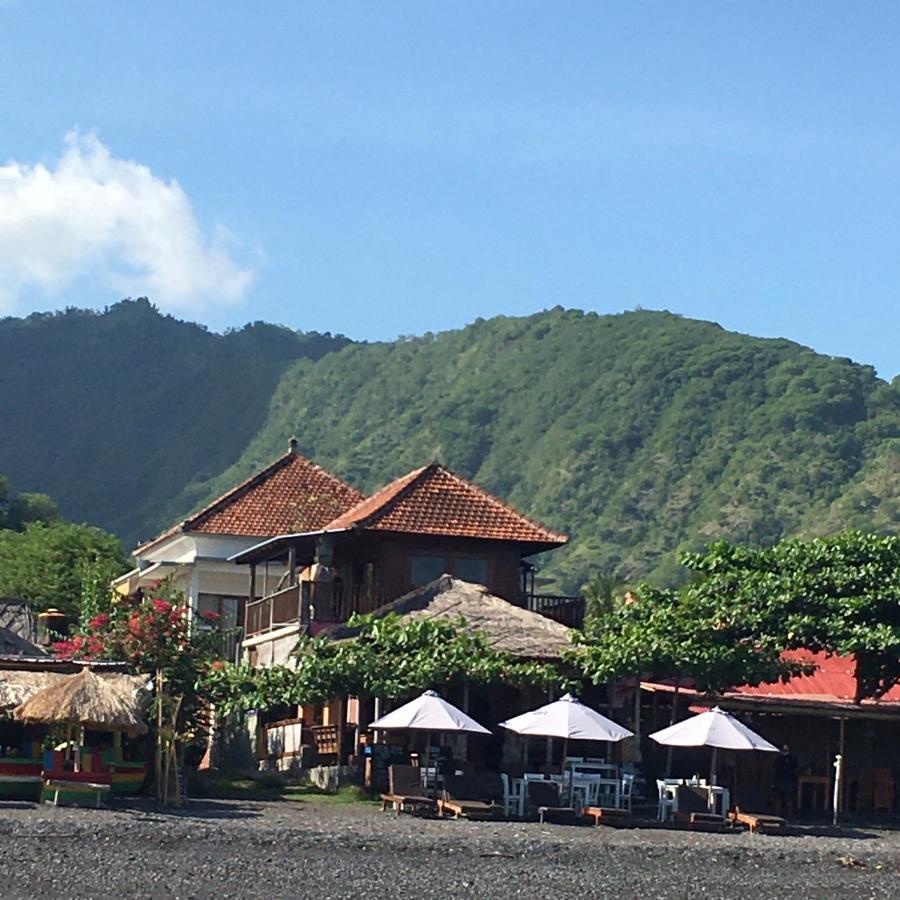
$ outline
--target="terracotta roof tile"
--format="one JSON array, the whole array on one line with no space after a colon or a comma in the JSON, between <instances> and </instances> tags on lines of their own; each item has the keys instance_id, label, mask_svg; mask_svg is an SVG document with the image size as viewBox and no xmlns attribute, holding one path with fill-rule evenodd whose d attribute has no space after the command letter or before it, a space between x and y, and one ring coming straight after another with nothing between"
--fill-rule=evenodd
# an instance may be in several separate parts
<instances>
[{"instance_id":1,"label":"terracotta roof tile","mask_svg":"<svg viewBox=\"0 0 900 900\"><path fill-rule=\"evenodd\" d=\"M356 527L376 530L509 541L519 543L559 546L567 542L567 535L548 530L475 485L437 463L413 471L391 483L350 510L328 523L327 530Z\"/></svg>"},{"instance_id":2,"label":"terracotta roof tile","mask_svg":"<svg viewBox=\"0 0 900 900\"><path fill-rule=\"evenodd\" d=\"M138 548L135 552L140 552L166 538L182 532L260 537L270 537L283 534L318 530L338 515L360 503L365 495L296 452L291 450L268 466L221 496L197 513Z\"/></svg>"}]
</instances>

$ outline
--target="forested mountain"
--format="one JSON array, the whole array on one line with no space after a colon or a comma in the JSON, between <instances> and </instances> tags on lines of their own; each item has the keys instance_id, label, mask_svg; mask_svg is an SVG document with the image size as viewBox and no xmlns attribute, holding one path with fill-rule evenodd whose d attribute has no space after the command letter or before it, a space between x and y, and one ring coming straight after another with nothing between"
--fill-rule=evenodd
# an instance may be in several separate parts
<instances>
[{"instance_id":1,"label":"forested mountain","mask_svg":"<svg viewBox=\"0 0 900 900\"><path fill-rule=\"evenodd\" d=\"M872 368L824 356L785 340L756 339L667 313L637 312L607 317L556 309L525 318L482 319L461 330L379 344L355 344L258 325L221 337L158 315L147 305L119 305L104 316L80 313L0 323L0 347L20 361L0 361L0 403L9 403L9 372L27 364L36 381L21 377L14 388L16 439L0 434L0 465L21 489L46 491L58 499L64 512L116 530L127 541L148 535L283 452L288 437L296 433L302 452L367 491L434 457L553 527L570 532L571 545L544 560L544 575L558 588L575 589L591 574L677 580L676 550L697 547L719 537L764 544L789 534L840 530L849 526L894 531L900 510L900 390L877 378ZM117 333L115 318L143 318L153 344ZM32 331L30 349L15 334Z\"/></svg>"},{"instance_id":2,"label":"forested mountain","mask_svg":"<svg viewBox=\"0 0 900 900\"><path fill-rule=\"evenodd\" d=\"M53 497L66 518L89 521L117 533L128 545L155 523L180 514L191 482L213 478L237 458L265 421L269 400L289 364L302 357L316 358L347 343L346 339L255 323L223 336L161 314L145 299L122 301L102 313L79 310L0 320L0 468L18 491L41 491Z\"/></svg>"}]
</instances>

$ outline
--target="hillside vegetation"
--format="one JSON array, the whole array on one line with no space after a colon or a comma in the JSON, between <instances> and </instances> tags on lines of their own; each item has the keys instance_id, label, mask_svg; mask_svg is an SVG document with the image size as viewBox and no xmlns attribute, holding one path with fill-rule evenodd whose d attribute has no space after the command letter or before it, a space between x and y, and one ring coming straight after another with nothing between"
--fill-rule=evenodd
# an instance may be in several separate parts
<instances>
[{"instance_id":1,"label":"hillside vegetation","mask_svg":"<svg viewBox=\"0 0 900 900\"><path fill-rule=\"evenodd\" d=\"M76 310L0 320L0 470L21 491L40 491L51 495L67 518L95 523L118 534L128 546L192 504L191 482L209 480L236 460L265 420L269 400L287 366L302 356L316 358L347 343L345 338L300 333L259 322L223 336L158 313L146 299L119 302L104 313Z\"/></svg>"},{"instance_id":2,"label":"hillside vegetation","mask_svg":"<svg viewBox=\"0 0 900 900\"><path fill-rule=\"evenodd\" d=\"M290 434L297 434L302 451L366 491L435 457L544 522L571 534L570 546L542 560L543 575L553 587L575 590L594 572L626 580L647 576L668 583L683 577L675 556L719 537L765 545L788 535L857 527L892 531L900 510L900 391L876 377L873 368L819 355L787 340L763 340L725 331L716 325L651 311L606 316L556 309L530 317L481 320L462 330L386 344L351 345L314 363L300 360L289 369L274 394L265 424L236 464L208 485L211 496L280 452Z\"/></svg>"},{"instance_id":3,"label":"hillside vegetation","mask_svg":"<svg viewBox=\"0 0 900 900\"><path fill-rule=\"evenodd\" d=\"M114 531L130 546L192 510L284 451L288 437L295 433L304 453L366 491L435 458L572 538L569 547L540 561L547 586L574 591L592 574L673 582L682 577L675 556L719 537L765 545L788 535L845 529L895 530L900 510L900 391L876 377L873 368L823 356L786 340L757 339L666 313L636 312L608 317L556 309L525 318L482 319L461 330L389 343L357 344L327 335L301 334L259 323L222 336L159 314L145 301L128 301L99 314L76 311L0 321L0 465L20 490L49 492L69 519L87 520Z\"/></svg>"}]
</instances>

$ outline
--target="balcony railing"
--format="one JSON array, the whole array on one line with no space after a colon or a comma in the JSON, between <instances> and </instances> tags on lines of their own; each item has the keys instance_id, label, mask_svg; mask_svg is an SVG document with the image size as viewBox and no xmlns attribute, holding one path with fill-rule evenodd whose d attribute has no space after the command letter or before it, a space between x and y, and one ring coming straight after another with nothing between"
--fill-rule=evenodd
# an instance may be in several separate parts
<instances>
[{"instance_id":1,"label":"balcony railing","mask_svg":"<svg viewBox=\"0 0 900 900\"><path fill-rule=\"evenodd\" d=\"M246 612L246 633L248 637L254 635L267 632L291 623L297 622L301 616L301 588L298 584L273 594L247 603Z\"/></svg>"},{"instance_id":2,"label":"balcony railing","mask_svg":"<svg viewBox=\"0 0 900 900\"><path fill-rule=\"evenodd\" d=\"M585 615L585 599L581 597L558 595L544 595L534 594L527 597L526 608L569 627L579 628L583 626Z\"/></svg>"},{"instance_id":3,"label":"balcony railing","mask_svg":"<svg viewBox=\"0 0 900 900\"><path fill-rule=\"evenodd\" d=\"M347 621L354 612L367 613L381 606L384 602L381 596L360 585L346 586L339 582L334 584L325 583L296 585L248 603L246 609L246 633L248 637L268 632L289 624L310 618L317 622L330 623ZM304 609L304 604L309 604L310 610Z\"/></svg>"}]
</instances>

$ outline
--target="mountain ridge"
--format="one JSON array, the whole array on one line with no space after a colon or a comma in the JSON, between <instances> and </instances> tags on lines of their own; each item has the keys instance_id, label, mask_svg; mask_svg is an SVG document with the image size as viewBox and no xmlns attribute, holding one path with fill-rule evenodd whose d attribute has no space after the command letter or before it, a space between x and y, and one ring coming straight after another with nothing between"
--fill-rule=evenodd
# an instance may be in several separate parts
<instances>
[{"instance_id":1,"label":"mountain ridge","mask_svg":"<svg viewBox=\"0 0 900 900\"><path fill-rule=\"evenodd\" d=\"M59 499L63 512L113 529L132 546L193 511L281 453L294 433L304 454L366 492L435 458L547 525L571 533L570 546L540 561L548 587L575 591L592 572L625 579L678 580L677 553L719 537L764 544L790 534L840 530L849 525L895 531L900 503L900 391L867 366L820 354L785 339L746 336L668 312L635 311L608 316L557 307L531 316L480 319L461 329L388 342L363 343L329 335L299 334L260 323L211 339L135 300L92 317L76 313L32 321L30 340L23 345L21 320L0 320L0 404L12 404L21 432L18 440L0 437L0 467L21 490L42 490ZM135 349L148 331L158 357L140 355L124 381L128 390L166 376L165 387L120 415L118 435L135 435L130 452L110 453L102 441L104 416L127 396L117 378L125 357L116 343ZM64 402L94 392L73 437L47 477L47 452L30 452L55 433L47 424L53 413L73 420ZM90 478L56 491L79 464L110 476L101 491ZM61 339L59 322L78 352L48 353ZM20 367L35 378L33 384L9 374ZM121 333L107 327L113 310ZM103 364L84 364L86 352Z\"/></svg>"}]
</instances>

